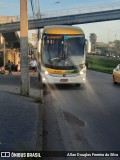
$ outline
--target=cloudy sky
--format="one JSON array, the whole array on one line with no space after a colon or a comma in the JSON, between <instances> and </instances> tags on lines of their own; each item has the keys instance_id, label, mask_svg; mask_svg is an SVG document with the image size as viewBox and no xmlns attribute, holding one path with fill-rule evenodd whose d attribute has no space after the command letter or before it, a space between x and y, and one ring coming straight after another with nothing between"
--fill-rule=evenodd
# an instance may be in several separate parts
<instances>
[{"instance_id":1,"label":"cloudy sky","mask_svg":"<svg viewBox=\"0 0 120 160\"><path fill-rule=\"evenodd\" d=\"M101 8L101 6L106 8L110 7L113 9L115 8L113 7L118 7L120 10L120 0L99 0L101 1L95 0L54 0L40 0L40 9L41 13L48 12L53 12L57 13L57 11L65 10L70 9L78 8L82 10L86 7L89 11L91 7L100 8ZM116 20L118 21L101 22L97 23L92 23L79 25L84 31L86 35L86 38L89 38L89 34L92 33L96 33L97 37L97 40L100 41L106 42L116 40L114 39L119 39L120 41L120 20ZM7 16L13 16L20 15L20 0L0 0L0 15ZM32 15L33 14L32 11L31 7L30 0L28 0L28 13ZM37 8L38 0L33 0L34 10L36 12L37 12Z\"/></svg>"}]
</instances>

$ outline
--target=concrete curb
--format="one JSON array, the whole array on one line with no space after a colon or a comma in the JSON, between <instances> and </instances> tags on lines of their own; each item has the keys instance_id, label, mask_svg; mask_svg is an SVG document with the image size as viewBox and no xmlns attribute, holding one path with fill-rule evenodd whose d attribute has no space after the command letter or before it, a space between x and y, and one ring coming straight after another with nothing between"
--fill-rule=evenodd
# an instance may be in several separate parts
<instances>
[{"instance_id":1,"label":"concrete curb","mask_svg":"<svg viewBox=\"0 0 120 160\"><path fill-rule=\"evenodd\" d=\"M37 132L36 145L36 151L43 151L43 104L40 104L39 109L39 118L37 128Z\"/></svg>"}]
</instances>

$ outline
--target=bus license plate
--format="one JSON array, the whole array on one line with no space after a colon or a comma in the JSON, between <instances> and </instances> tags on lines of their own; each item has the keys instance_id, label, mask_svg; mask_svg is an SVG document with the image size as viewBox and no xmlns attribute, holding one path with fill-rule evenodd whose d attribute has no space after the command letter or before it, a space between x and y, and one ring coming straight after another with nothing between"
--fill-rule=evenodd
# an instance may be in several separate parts
<instances>
[{"instance_id":1,"label":"bus license plate","mask_svg":"<svg viewBox=\"0 0 120 160\"><path fill-rule=\"evenodd\" d=\"M68 82L68 79L60 79L60 82Z\"/></svg>"}]
</instances>

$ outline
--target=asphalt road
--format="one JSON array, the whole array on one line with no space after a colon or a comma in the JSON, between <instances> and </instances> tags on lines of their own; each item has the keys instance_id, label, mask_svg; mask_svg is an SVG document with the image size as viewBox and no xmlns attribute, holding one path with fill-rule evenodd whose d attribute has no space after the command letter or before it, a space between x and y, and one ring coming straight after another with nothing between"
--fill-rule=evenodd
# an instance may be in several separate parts
<instances>
[{"instance_id":1,"label":"asphalt road","mask_svg":"<svg viewBox=\"0 0 120 160\"><path fill-rule=\"evenodd\" d=\"M111 151L111 152L120 150L120 84L114 85L112 83L112 75L107 74L88 70L87 73L87 79L86 84L81 86L80 88L73 85L65 85L49 86L47 90L48 91L44 91L44 150L51 151L61 151L59 150L66 151ZM114 157L109 158L104 158L106 159L115 160L120 158ZM94 159L95 160L100 158Z\"/></svg>"}]
</instances>

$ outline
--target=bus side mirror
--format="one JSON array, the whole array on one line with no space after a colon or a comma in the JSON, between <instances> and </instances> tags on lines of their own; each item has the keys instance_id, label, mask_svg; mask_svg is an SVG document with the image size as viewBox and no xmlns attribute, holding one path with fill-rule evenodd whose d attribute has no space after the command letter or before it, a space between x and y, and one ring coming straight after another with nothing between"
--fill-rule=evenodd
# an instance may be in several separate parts
<instances>
[{"instance_id":1,"label":"bus side mirror","mask_svg":"<svg viewBox=\"0 0 120 160\"><path fill-rule=\"evenodd\" d=\"M85 52L88 53L89 52L88 49L88 41L89 40L85 39Z\"/></svg>"}]
</instances>

